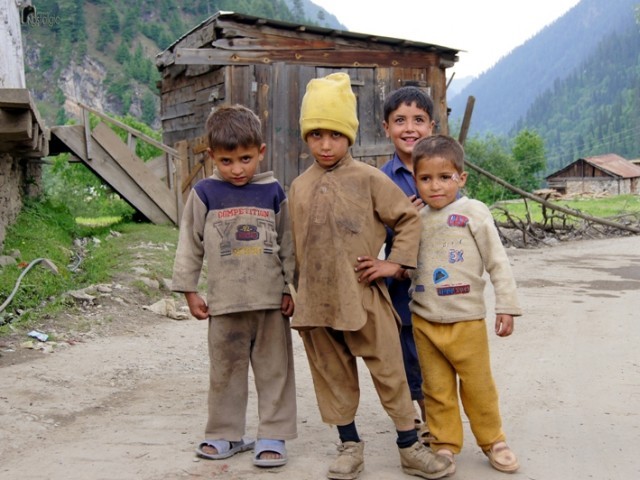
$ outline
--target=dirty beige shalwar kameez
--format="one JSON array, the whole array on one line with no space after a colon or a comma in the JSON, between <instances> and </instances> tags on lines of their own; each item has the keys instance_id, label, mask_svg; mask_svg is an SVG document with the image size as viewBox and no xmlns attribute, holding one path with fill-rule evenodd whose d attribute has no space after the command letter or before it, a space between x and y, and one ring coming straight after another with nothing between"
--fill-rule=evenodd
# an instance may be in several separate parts
<instances>
[{"instance_id":1,"label":"dirty beige shalwar kameez","mask_svg":"<svg viewBox=\"0 0 640 480\"><path fill-rule=\"evenodd\" d=\"M377 257L386 237L385 224L395 231L393 249L388 260L411 268L415 268L421 228L418 212L405 195L385 174L373 167L355 160L348 154L329 171L315 164L293 181L289 194L289 201L296 258L297 300L292 326L299 329L306 349L322 420L328 424L345 425L354 420L359 400L359 390L356 357L362 357L366 363L383 406L396 425L412 424L415 413L405 375L399 338L397 319L383 279L379 279L372 284L359 283L355 265L359 256Z\"/></svg>"}]
</instances>

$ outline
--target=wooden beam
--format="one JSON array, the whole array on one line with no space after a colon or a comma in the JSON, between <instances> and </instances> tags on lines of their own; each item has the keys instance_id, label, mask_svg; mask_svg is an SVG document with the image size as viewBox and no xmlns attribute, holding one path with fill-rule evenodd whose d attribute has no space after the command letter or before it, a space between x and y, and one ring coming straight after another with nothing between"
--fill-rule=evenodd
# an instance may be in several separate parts
<instances>
[{"instance_id":1,"label":"wooden beam","mask_svg":"<svg viewBox=\"0 0 640 480\"><path fill-rule=\"evenodd\" d=\"M189 174L187 178L183 179L181 187L181 189L183 193L187 191L190 187L190 185L193 180L203 167L205 163L201 161L201 162L197 164Z\"/></svg>"},{"instance_id":2,"label":"wooden beam","mask_svg":"<svg viewBox=\"0 0 640 480\"><path fill-rule=\"evenodd\" d=\"M184 170L184 166L188 161L188 142L184 140L177 143L174 148L178 151L178 156L173 157L174 169L174 179L173 183L174 187L176 205L178 217L178 225L180 225L182 218L184 206L184 202L186 201L182 188L182 173Z\"/></svg>"},{"instance_id":3,"label":"wooden beam","mask_svg":"<svg viewBox=\"0 0 640 480\"><path fill-rule=\"evenodd\" d=\"M248 50L265 51L267 52L277 50L333 50L337 48L336 43L332 41L295 39L285 38L278 39L279 43L275 44L273 40L262 38L224 38L212 42L212 47L227 50Z\"/></svg>"},{"instance_id":4,"label":"wooden beam","mask_svg":"<svg viewBox=\"0 0 640 480\"><path fill-rule=\"evenodd\" d=\"M0 141L16 141L31 140L33 137L33 118L30 110L12 110L0 109Z\"/></svg>"},{"instance_id":5,"label":"wooden beam","mask_svg":"<svg viewBox=\"0 0 640 480\"><path fill-rule=\"evenodd\" d=\"M0 108L21 109L31 109L31 98L28 90L20 88L2 88L0 91Z\"/></svg>"},{"instance_id":6,"label":"wooden beam","mask_svg":"<svg viewBox=\"0 0 640 480\"><path fill-rule=\"evenodd\" d=\"M351 148L352 156L358 158L362 157L377 156L389 156L393 154L395 150L393 144L389 143L383 144L374 144L358 146L354 146Z\"/></svg>"},{"instance_id":7,"label":"wooden beam","mask_svg":"<svg viewBox=\"0 0 640 480\"><path fill-rule=\"evenodd\" d=\"M438 65L438 55L434 53L427 53L359 50L281 50L259 51L246 50L238 51L227 51L219 49L207 48L193 49L177 48L175 64L194 65L202 64L209 65L237 65L270 64L276 62L317 66L372 67L409 67L424 68L430 65Z\"/></svg>"},{"instance_id":8,"label":"wooden beam","mask_svg":"<svg viewBox=\"0 0 640 480\"><path fill-rule=\"evenodd\" d=\"M178 153L172 148L123 123L115 119L110 117L99 111L81 103L78 103L79 106L88 111L95 114L103 120L125 130L136 137L139 138L157 148L175 156Z\"/></svg>"}]
</instances>

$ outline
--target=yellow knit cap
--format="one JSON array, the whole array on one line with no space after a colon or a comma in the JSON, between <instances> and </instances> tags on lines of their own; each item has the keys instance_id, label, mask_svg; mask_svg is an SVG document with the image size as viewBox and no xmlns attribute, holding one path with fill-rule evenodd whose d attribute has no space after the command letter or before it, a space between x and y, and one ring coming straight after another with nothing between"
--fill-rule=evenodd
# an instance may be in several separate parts
<instances>
[{"instance_id":1,"label":"yellow knit cap","mask_svg":"<svg viewBox=\"0 0 640 480\"><path fill-rule=\"evenodd\" d=\"M312 79L307 85L305 94L302 100L300 116L300 125L302 137L305 141L309 132L318 129L325 129L339 132L347 137L350 145L354 144L359 123L357 118L356 103L356 98L351 88L349 75L339 71L322 78Z\"/></svg>"}]
</instances>

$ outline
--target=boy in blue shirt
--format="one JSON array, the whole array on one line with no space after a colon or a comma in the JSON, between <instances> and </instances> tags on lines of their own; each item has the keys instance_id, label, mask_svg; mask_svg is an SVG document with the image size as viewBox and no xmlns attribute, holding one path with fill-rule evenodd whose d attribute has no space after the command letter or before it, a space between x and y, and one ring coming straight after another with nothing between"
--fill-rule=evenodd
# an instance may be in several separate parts
<instances>
[{"instance_id":1,"label":"boy in blue shirt","mask_svg":"<svg viewBox=\"0 0 640 480\"><path fill-rule=\"evenodd\" d=\"M418 210L425 206L417 191L413 177L412 151L415 144L420 138L432 135L435 124L433 120L433 103L430 97L416 86L406 86L393 91L385 101L383 109L384 117L383 125L386 135L393 143L395 150L394 157L384 164L381 169L409 198ZM404 365L412 400L419 404L421 418L416 418L416 427L420 428L426 419L421 370L412 331L411 313L409 309L409 294L410 280L389 278L387 284L393 305L402 322L400 334ZM393 237L389 229L385 249L385 258L391 252ZM426 444L429 440L428 428L424 428L420 436Z\"/></svg>"}]
</instances>

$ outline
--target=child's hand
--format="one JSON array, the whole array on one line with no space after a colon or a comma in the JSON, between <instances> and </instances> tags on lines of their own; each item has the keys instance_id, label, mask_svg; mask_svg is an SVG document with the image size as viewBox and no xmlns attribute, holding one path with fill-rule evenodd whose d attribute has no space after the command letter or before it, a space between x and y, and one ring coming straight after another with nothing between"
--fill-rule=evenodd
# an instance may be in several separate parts
<instances>
[{"instance_id":1,"label":"child's hand","mask_svg":"<svg viewBox=\"0 0 640 480\"><path fill-rule=\"evenodd\" d=\"M496 314L495 330L497 335L501 337L505 337L511 335L514 330L514 316L507 314Z\"/></svg>"},{"instance_id":2,"label":"child's hand","mask_svg":"<svg viewBox=\"0 0 640 480\"><path fill-rule=\"evenodd\" d=\"M415 208L419 211L423 208L424 208L425 204L421 198L416 195L412 195L408 197L411 202Z\"/></svg>"},{"instance_id":3,"label":"child's hand","mask_svg":"<svg viewBox=\"0 0 640 480\"><path fill-rule=\"evenodd\" d=\"M281 302L281 311L283 315L287 317L291 317L293 315L294 309L294 303L291 295L287 294L283 294Z\"/></svg>"},{"instance_id":4,"label":"child's hand","mask_svg":"<svg viewBox=\"0 0 640 480\"><path fill-rule=\"evenodd\" d=\"M379 278L384 277L394 277L399 274L401 267L399 264L367 256L357 257L358 262L355 267L355 272L362 272L358 278L358 282L366 282L370 283Z\"/></svg>"},{"instance_id":5,"label":"child's hand","mask_svg":"<svg viewBox=\"0 0 640 480\"><path fill-rule=\"evenodd\" d=\"M200 320L204 320L209 318L208 307L204 299L199 295L195 292L185 292L185 297L191 313L196 319Z\"/></svg>"}]
</instances>

